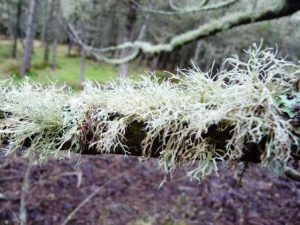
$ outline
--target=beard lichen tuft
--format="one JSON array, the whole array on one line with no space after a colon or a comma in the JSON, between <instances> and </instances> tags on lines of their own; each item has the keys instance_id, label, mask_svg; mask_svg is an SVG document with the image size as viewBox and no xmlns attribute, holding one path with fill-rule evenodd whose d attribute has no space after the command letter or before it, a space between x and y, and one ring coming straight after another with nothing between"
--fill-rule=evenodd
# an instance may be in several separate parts
<instances>
[{"instance_id":1,"label":"beard lichen tuft","mask_svg":"<svg viewBox=\"0 0 300 225\"><path fill-rule=\"evenodd\" d=\"M155 76L144 76L138 81L129 80L105 85L86 83L83 91L75 94L53 85L44 87L36 83L25 82L17 86L10 81L0 82L0 140L8 142L9 152L13 153L21 146L30 141L27 154L35 154L41 159L52 155L57 157L61 149L79 153L85 149L93 148L100 153L114 153L117 149L125 154L131 154L126 133L134 123L143 125L140 143L140 154L146 158L153 155L153 151L159 152L159 165L167 173L171 173L183 163L191 163L195 167L187 175L199 180L212 173L218 174L218 161L235 161L241 159L250 143L254 144L260 153L259 159L263 165L281 174L294 154L299 154L299 126L300 122L299 91L296 85L300 78L299 74L300 70L299 66L277 56L273 49L252 45L245 53L244 60L234 57L226 59L221 70L213 75L209 72L203 72L198 68L181 71L163 82ZM257 154L248 147L248 154Z\"/></svg>"}]
</instances>

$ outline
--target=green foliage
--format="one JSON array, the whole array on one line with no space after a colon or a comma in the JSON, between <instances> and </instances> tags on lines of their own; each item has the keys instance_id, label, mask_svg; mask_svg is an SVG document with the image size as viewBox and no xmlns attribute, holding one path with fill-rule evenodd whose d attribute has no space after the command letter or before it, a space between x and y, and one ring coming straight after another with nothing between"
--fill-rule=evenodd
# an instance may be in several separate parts
<instances>
[{"instance_id":1,"label":"green foliage","mask_svg":"<svg viewBox=\"0 0 300 225\"><path fill-rule=\"evenodd\" d=\"M111 153L117 148L123 149L124 154L129 153L124 138L126 130L133 121L142 122L145 126L146 137L142 140L142 147L141 152L144 157L148 157L152 151L152 147L158 139L162 144L160 151L160 167L167 173L171 173L184 162L189 162L196 167L188 173L191 177L200 180L209 174L218 172L217 161L228 160L233 162L242 156L246 143L251 142L258 144L267 139L261 156L262 164L270 168L277 173L281 173L290 159L294 148L299 149L299 136L294 132L295 128L283 114L291 105L286 103L283 109L278 103L279 99L284 102L285 96L299 95L294 85L299 78L300 67L283 59L278 59L272 49L263 49L259 46L253 45L246 53L246 60L242 61L237 57L227 59L224 63L224 68L230 68L219 71L214 77L210 72L203 72L197 68L173 75L167 80L163 82L155 76L143 76L139 81L125 80L119 83L113 83L106 85L87 83L81 93L73 94L63 88L58 88L54 85L45 88L38 84L26 82L17 86L3 81L1 85L0 111L9 112L1 122L2 126L0 133L9 139L11 154L29 139L31 142L30 151L43 158L48 155L57 155L58 151L68 143L68 150L78 152L82 149L80 144L87 134L84 130L84 122L88 123L92 128L93 141L89 144L97 149L100 153ZM231 130L230 135L226 139L226 145L223 150L216 144L217 140L206 134L212 126L217 127L217 131Z\"/></svg>"},{"instance_id":2,"label":"green foliage","mask_svg":"<svg viewBox=\"0 0 300 225\"><path fill-rule=\"evenodd\" d=\"M294 92L290 95L283 95L278 97L277 102L278 107L280 107L283 112L287 113L289 118L291 118L295 117L298 113L300 105L300 93L298 92Z\"/></svg>"}]
</instances>

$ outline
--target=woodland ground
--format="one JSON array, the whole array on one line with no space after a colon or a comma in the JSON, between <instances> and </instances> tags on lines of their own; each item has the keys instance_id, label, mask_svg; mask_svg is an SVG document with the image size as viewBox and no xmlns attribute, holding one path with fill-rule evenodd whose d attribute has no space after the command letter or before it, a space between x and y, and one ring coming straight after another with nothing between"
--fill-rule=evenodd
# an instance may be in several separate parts
<instances>
[{"instance_id":1,"label":"woodland ground","mask_svg":"<svg viewBox=\"0 0 300 225\"><path fill-rule=\"evenodd\" d=\"M173 180L168 182L159 189L159 185L164 178L157 168L157 163L155 159L145 162L140 162L136 159L117 156L104 156L91 157L83 156L80 165L75 170L76 160L72 160L60 162L53 160L44 165L34 165L30 174L30 186L26 201L29 225L59 225L76 206L100 186L104 185L100 192L78 211L68 224L77 225L195 225L220 225L298 225L300 220L300 183L281 177L274 177L264 169L257 166L251 166L243 181L243 187L239 187L232 171L228 168L222 168L220 177L211 176L201 183L191 182L185 176L185 167L176 172ZM28 164L22 159L16 157L6 161L0 161L0 193L8 198L6 199L0 198L0 224L18 224L17 219L19 212L20 192L24 175Z\"/></svg>"},{"instance_id":2,"label":"woodland ground","mask_svg":"<svg viewBox=\"0 0 300 225\"><path fill-rule=\"evenodd\" d=\"M63 45L59 45L57 49L57 63L58 65L56 70L52 70L50 65L45 65L43 62L43 56L44 52L41 44L39 41L35 41L31 72L28 74L28 78L32 80L44 83L48 83L52 81L57 81L61 83L65 83L75 88L79 88L80 64L80 59L77 54L78 52L76 47L73 48L71 56L67 56L67 46ZM20 41L18 44L18 55L16 59L11 58L12 41L4 39L0 37L0 79L6 79L11 76L15 76L16 80L21 79L18 77L22 54L22 47ZM95 80L99 82L106 82L114 80L118 77L118 66L100 63L90 59L86 59L85 76L86 80ZM145 68L135 65L131 65L129 72L129 75L135 77L139 74L144 73ZM50 55L50 62L51 60L51 53Z\"/></svg>"}]
</instances>

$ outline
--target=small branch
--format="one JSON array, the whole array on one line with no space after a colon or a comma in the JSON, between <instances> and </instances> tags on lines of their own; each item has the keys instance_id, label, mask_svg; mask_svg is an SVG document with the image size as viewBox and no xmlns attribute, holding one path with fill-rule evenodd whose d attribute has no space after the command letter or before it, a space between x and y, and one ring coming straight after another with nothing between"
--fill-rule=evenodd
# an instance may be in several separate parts
<instances>
[{"instance_id":1,"label":"small branch","mask_svg":"<svg viewBox=\"0 0 300 225\"><path fill-rule=\"evenodd\" d=\"M240 173L238 175L238 179L239 177L238 182L238 184L241 188L243 185L243 179L244 175L248 169L249 167L249 163L247 162L242 162L242 167Z\"/></svg>"},{"instance_id":2,"label":"small branch","mask_svg":"<svg viewBox=\"0 0 300 225\"><path fill-rule=\"evenodd\" d=\"M137 58L140 53L140 50L136 48L133 47L135 46L123 47L120 48L120 47L113 49L107 49L100 50L93 47L87 45L83 42L75 28L70 24L67 25L67 26L69 30L70 31L74 41L80 45L85 51L91 54L95 58L99 61L103 61L108 63L110 64L114 64L119 65L124 63L129 62ZM130 54L122 58L109 58L103 55L104 52L119 50L125 49L127 48L132 48L133 50ZM100 51L103 54L99 54Z\"/></svg>"},{"instance_id":3,"label":"small branch","mask_svg":"<svg viewBox=\"0 0 300 225\"><path fill-rule=\"evenodd\" d=\"M300 182L300 172L292 168L288 167L284 172L285 176L296 181Z\"/></svg>"},{"instance_id":4,"label":"small branch","mask_svg":"<svg viewBox=\"0 0 300 225\"><path fill-rule=\"evenodd\" d=\"M102 191L105 187L106 186L126 175L126 174L128 171L119 174L113 178L107 181L102 185L97 188L81 202L67 217L61 224L62 225L67 225L68 223L80 209L84 206L93 198Z\"/></svg>"},{"instance_id":5,"label":"small branch","mask_svg":"<svg viewBox=\"0 0 300 225\"><path fill-rule=\"evenodd\" d=\"M18 197L8 196L1 193L0 194L0 202L3 201L17 201L20 199Z\"/></svg>"},{"instance_id":6,"label":"small branch","mask_svg":"<svg viewBox=\"0 0 300 225\"><path fill-rule=\"evenodd\" d=\"M21 193L20 204L20 213L19 217L20 221L20 225L26 225L27 223L27 216L26 201L26 197L28 193L29 189L29 181L32 164L32 160L30 159L25 175L23 181Z\"/></svg>"},{"instance_id":7,"label":"small branch","mask_svg":"<svg viewBox=\"0 0 300 225\"><path fill-rule=\"evenodd\" d=\"M233 4L238 2L240 0L229 0L220 2L213 4L208 5L206 4L210 1L206 0L202 1L199 6L195 7L181 8L176 6L172 0L169 0L169 5L173 11L168 11L152 9L144 6L135 1L133 1L134 5L141 11L155 14L166 15L172 16L179 15L183 15L189 13L195 13L215 10L227 7Z\"/></svg>"}]
</instances>

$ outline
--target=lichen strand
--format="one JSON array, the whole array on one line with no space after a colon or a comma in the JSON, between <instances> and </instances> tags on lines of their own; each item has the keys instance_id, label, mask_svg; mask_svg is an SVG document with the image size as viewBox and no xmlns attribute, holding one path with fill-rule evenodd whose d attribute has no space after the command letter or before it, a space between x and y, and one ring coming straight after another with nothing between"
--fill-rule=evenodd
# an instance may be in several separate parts
<instances>
[{"instance_id":1,"label":"lichen strand","mask_svg":"<svg viewBox=\"0 0 300 225\"><path fill-rule=\"evenodd\" d=\"M7 81L1 83L0 109L5 118L1 120L1 140L9 141L9 152L13 153L26 142L30 143L28 154L35 153L41 160L50 155L58 156L60 150L88 153L117 153L159 157L160 167L167 173L171 173L184 162L192 163L195 167L188 175L199 180L211 173L218 173L217 161L231 161L240 160L248 157L248 161L260 162L277 173L281 173L295 154L299 151L299 108L297 108L299 92L295 84L299 81L299 66L277 57L272 49L262 49L254 44L246 53L243 60L233 57L226 60L221 71L214 75L209 72L203 72L198 68L172 75L169 80L162 82L155 76L144 76L138 81L126 80L117 84L99 85L87 83L83 91L75 95L53 85L46 88L38 84L26 82L19 85L14 85ZM294 96L292 100L288 101L289 96Z\"/></svg>"}]
</instances>

